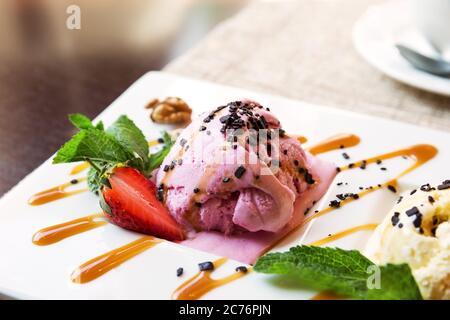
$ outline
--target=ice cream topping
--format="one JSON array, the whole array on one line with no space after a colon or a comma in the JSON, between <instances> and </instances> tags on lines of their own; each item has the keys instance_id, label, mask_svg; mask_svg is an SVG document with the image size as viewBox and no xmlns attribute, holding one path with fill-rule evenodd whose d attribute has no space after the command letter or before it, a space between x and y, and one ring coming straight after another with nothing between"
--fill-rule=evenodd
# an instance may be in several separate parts
<instances>
[{"instance_id":1,"label":"ice cream topping","mask_svg":"<svg viewBox=\"0 0 450 320\"><path fill-rule=\"evenodd\" d=\"M431 299L450 299L450 188L450 181L446 180L435 188L428 184L402 195L397 203L382 223L377 228L366 247L366 255L375 262L380 264L393 263L409 263L424 298Z\"/></svg>"},{"instance_id":2,"label":"ice cream topping","mask_svg":"<svg viewBox=\"0 0 450 320\"><path fill-rule=\"evenodd\" d=\"M292 216L295 200L311 186L315 184L317 178L310 173L311 166L299 142L294 138L287 136L281 128L280 122L270 111L259 104L251 101L236 101L215 109L190 124L182 133L164 161L156 179L160 192L164 191L164 201L172 215L179 223L189 230L215 230L226 234L263 231L276 232L288 223ZM177 165L181 159L183 164Z\"/></svg>"}]
</instances>

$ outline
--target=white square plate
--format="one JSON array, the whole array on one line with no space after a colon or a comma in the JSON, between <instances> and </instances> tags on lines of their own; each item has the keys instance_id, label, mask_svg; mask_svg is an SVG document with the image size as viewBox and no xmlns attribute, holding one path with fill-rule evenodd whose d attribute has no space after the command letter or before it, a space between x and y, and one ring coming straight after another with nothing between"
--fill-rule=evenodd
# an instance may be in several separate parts
<instances>
[{"instance_id":1,"label":"white square plate","mask_svg":"<svg viewBox=\"0 0 450 320\"><path fill-rule=\"evenodd\" d=\"M218 258L213 255L166 242L144 252L93 281L85 284L74 284L70 279L71 272L81 264L95 257L138 238L138 234L129 232L110 224L69 238L50 246L36 246L31 242L32 235L39 229L100 211L97 198L89 193L83 193L39 206L29 206L26 201L32 194L68 181L75 177L68 175L74 164L52 165L50 158L16 186L0 200L0 293L17 298L58 299L170 299L173 291L182 283L197 272L197 263ZM450 162L450 134L410 125L286 99L161 73L152 72L145 75L129 88L98 117L108 125L122 114L127 114L142 129L149 139L156 137L164 127L150 123L149 112L143 107L154 97L178 96L185 100L194 110L194 116L228 102L244 98L253 99L270 108L278 116L287 132L306 136L311 144L338 133L352 133L361 137L361 144L346 151L354 161L420 143L432 144L439 149L438 155L423 166L401 178L398 187L400 192L425 183L438 183L450 177L448 166ZM317 219L282 242L273 250L286 250L295 244L308 243L344 229L366 223L380 222L398 196L387 190L382 189ZM243 278L209 292L203 298L218 299L308 299L315 293L273 277L252 272ZM313 210L326 207L336 193L357 192L360 185L366 186L384 182L411 164L411 160L393 159L383 163L389 170L381 171L377 165L371 165L365 170L346 171L338 175L329 191ZM370 235L369 231L362 231L329 244L338 247L361 249ZM229 261L214 273L214 277L229 274L241 263ZM340 165L347 163L338 150L319 155ZM178 279L174 274L179 266L184 266L185 274ZM337 186L336 182L347 182L349 185ZM83 171L77 177L85 175Z\"/></svg>"}]
</instances>

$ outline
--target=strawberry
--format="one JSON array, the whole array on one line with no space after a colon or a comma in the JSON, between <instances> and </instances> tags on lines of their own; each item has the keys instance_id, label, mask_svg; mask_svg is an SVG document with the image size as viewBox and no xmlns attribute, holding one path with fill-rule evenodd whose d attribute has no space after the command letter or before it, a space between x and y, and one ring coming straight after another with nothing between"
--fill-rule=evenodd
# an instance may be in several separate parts
<instances>
[{"instance_id":1,"label":"strawberry","mask_svg":"<svg viewBox=\"0 0 450 320\"><path fill-rule=\"evenodd\" d=\"M153 183L137 170L129 167L121 167L115 169L113 173L109 178L110 187L104 186L102 190L103 199L107 206L105 209L103 202L102 208L107 212L106 217L113 223L123 228L155 236L169 240L182 240L184 236L182 229L173 218L163 204L157 200L155 194L156 188Z\"/></svg>"}]
</instances>

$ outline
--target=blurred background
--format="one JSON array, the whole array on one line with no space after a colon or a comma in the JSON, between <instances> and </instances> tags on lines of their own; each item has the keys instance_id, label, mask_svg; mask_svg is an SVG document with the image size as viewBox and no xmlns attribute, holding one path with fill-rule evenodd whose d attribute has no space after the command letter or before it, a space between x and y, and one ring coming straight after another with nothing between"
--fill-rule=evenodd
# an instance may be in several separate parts
<instances>
[{"instance_id":1,"label":"blurred background","mask_svg":"<svg viewBox=\"0 0 450 320\"><path fill-rule=\"evenodd\" d=\"M246 4L246 0L0 0L0 196L47 158L74 132L67 120L67 113L80 112L92 117L104 109L134 81L149 70L157 70L190 48L218 23L237 12ZM73 11L65 12L70 5L79 5L81 17L81 29L67 29L66 21Z\"/></svg>"}]
</instances>

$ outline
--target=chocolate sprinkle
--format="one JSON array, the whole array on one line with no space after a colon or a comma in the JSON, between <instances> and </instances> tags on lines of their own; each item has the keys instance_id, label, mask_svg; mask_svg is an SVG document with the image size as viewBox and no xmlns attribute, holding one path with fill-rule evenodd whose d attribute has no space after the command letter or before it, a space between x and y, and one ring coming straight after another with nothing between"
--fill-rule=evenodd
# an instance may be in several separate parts
<instances>
[{"instance_id":1,"label":"chocolate sprinkle","mask_svg":"<svg viewBox=\"0 0 450 320\"><path fill-rule=\"evenodd\" d=\"M235 271L238 272L247 273L248 271L247 267L243 266L239 266L235 268Z\"/></svg>"},{"instance_id":2,"label":"chocolate sprinkle","mask_svg":"<svg viewBox=\"0 0 450 320\"><path fill-rule=\"evenodd\" d=\"M397 191L395 187L391 185L388 185L387 188L394 193L398 192Z\"/></svg>"},{"instance_id":3,"label":"chocolate sprinkle","mask_svg":"<svg viewBox=\"0 0 450 320\"><path fill-rule=\"evenodd\" d=\"M395 226L397 225L400 219L399 218L400 213L398 212L394 212L394 214L391 218L392 225Z\"/></svg>"},{"instance_id":4,"label":"chocolate sprinkle","mask_svg":"<svg viewBox=\"0 0 450 320\"><path fill-rule=\"evenodd\" d=\"M201 271L209 271L214 270L214 264L212 262L208 261L207 262L203 262L198 264L200 272Z\"/></svg>"},{"instance_id":5,"label":"chocolate sprinkle","mask_svg":"<svg viewBox=\"0 0 450 320\"><path fill-rule=\"evenodd\" d=\"M240 179L245 172L246 170L244 166L239 166L236 170L234 174L236 178Z\"/></svg>"},{"instance_id":6,"label":"chocolate sprinkle","mask_svg":"<svg viewBox=\"0 0 450 320\"><path fill-rule=\"evenodd\" d=\"M437 189L439 190L443 190L448 189L450 188L450 184L440 184L442 185L438 185Z\"/></svg>"},{"instance_id":7,"label":"chocolate sprinkle","mask_svg":"<svg viewBox=\"0 0 450 320\"><path fill-rule=\"evenodd\" d=\"M435 190L435 188L431 187L429 183L427 184L425 184L420 187L420 190L425 192L429 192Z\"/></svg>"},{"instance_id":8,"label":"chocolate sprinkle","mask_svg":"<svg viewBox=\"0 0 450 320\"><path fill-rule=\"evenodd\" d=\"M333 208L339 208L340 206L340 201L335 200L331 200L333 201L330 201L329 206Z\"/></svg>"},{"instance_id":9,"label":"chocolate sprinkle","mask_svg":"<svg viewBox=\"0 0 450 320\"><path fill-rule=\"evenodd\" d=\"M413 207L410 209L406 210L406 212L405 212L407 216L411 217L411 216L420 214L420 213L417 207L413 206L415 207Z\"/></svg>"}]
</instances>

